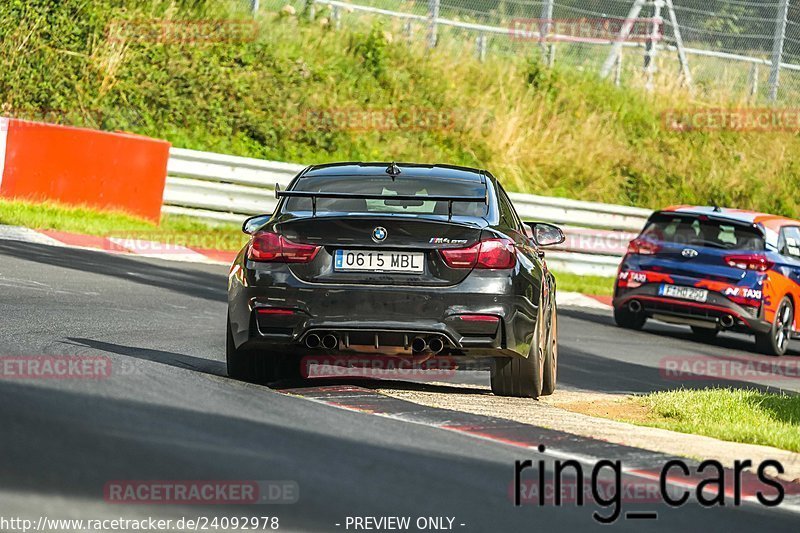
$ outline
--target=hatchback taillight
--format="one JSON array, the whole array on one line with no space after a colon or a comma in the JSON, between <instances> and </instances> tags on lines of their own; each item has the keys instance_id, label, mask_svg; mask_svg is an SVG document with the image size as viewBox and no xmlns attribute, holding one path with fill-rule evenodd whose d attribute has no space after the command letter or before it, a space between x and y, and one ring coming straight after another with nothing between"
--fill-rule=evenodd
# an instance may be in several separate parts
<instances>
[{"instance_id":1,"label":"hatchback taillight","mask_svg":"<svg viewBox=\"0 0 800 533\"><path fill-rule=\"evenodd\" d=\"M267 232L261 232L254 235L248 251L248 258L254 261L263 262L298 263L307 263L313 260L320 248L319 246L294 243L288 240L283 236L275 233Z\"/></svg>"},{"instance_id":2,"label":"hatchback taillight","mask_svg":"<svg viewBox=\"0 0 800 533\"><path fill-rule=\"evenodd\" d=\"M647 255L653 255L657 253L661 250L661 246L651 241L642 238L638 238L630 241L627 252L630 254Z\"/></svg>"},{"instance_id":3,"label":"hatchback taillight","mask_svg":"<svg viewBox=\"0 0 800 533\"><path fill-rule=\"evenodd\" d=\"M489 239L477 243L471 247L455 249L442 249L440 252L446 264L451 268L505 269L513 268L516 263L516 251L513 241L505 239Z\"/></svg>"},{"instance_id":4,"label":"hatchback taillight","mask_svg":"<svg viewBox=\"0 0 800 533\"><path fill-rule=\"evenodd\" d=\"M761 254L737 254L733 255L728 255L723 258L729 266L746 270L752 270L762 272L768 271L772 267L774 263L767 259L767 257Z\"/></svg>"}]
</instances>

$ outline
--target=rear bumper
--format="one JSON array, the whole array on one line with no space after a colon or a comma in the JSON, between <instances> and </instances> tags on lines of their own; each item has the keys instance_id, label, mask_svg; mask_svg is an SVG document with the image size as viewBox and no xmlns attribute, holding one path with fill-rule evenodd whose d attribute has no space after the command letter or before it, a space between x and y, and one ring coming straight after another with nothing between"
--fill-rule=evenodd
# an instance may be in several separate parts
<instances>
[{"instance_id":1,"label":"rear bumper","mask_svg":"<svg viewBox=\"0 0 800 533\"><path fill-rule=\"evenodd\" d=\"M231 275L229 286L229 314L234 341L237 347L246 343L297 354L326 353L317 349L312 351L304 344L307 335L332 333L355 347L377 342L378 350L400 347L415 336L436 337L443 339L448 354L470 356L527 356L539 309L526 294L531 292L529 283L523 285L513 272L489 271L474 271L460 283L449 287L375 286L310 283L297 279L285 265L273 265L266 269ZM487 315L497 317L498 322L481 324L461 320L463 315Z\"/></svg>"},{"instance_id":2,"label":"rear bumper","mask_svg":"<svg viewBox=\"0 0 800 533\"><path fill-rule=\"evenodd\" d=\"M767 333L773 325L763 319L761 310L736 304L721 294L710 290L707 302L703 303L666 297L658 295L659 283L648 283L636 288L629 289L623 288L617 288L612 304L617 310L628 306L635 301L641 304L642 310L648 317L663 318L671 322L693 325L706 325L710 327L720 326L721 319L728 316L733 317L734 322L732 326L725 328L738 331Z\"/></svg>"}]
</instances>

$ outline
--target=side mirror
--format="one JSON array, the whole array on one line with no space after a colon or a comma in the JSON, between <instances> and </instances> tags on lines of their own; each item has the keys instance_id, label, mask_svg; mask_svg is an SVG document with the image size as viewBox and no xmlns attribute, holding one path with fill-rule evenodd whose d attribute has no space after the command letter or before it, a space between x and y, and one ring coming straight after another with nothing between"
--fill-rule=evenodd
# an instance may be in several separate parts
<instances>
[{"instance_id":1,"label":"side mirror","mask_svg":"<svg viewBox=\"0 0 800 533\"><path fill-rule=\"evenodd\" d=\"M538 222L540 223L536 223L526 224L526 234L528 234L528 228L531 228L531 235L529 235L537 245L542 247L551 246L563 243L565 240L565 235L561 229L551 224Z\"/></svg>"},{"instance_id":2,"label":"side mirror","mask_svg":"<svg viewBox=\"0 0 800 533\"><path fill-rule=\"evenodd\" d=\"M242 231L246 234L252 235L254 233L259 230L262 226L268 222L272 215L268 215L257 215L249 218L245 220L242 226Z\"/></svg>"}]
</instances>

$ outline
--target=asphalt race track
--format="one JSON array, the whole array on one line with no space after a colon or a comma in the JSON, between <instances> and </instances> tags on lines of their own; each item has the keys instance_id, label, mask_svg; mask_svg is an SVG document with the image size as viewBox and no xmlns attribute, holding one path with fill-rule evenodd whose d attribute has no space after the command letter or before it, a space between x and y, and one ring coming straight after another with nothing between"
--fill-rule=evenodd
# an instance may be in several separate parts
<instances>
[{"instance_id":1,"label":"asphalt race track","mask_svg":"<svg viewBox=\"0 0 800 533\"><path fill-rule=\"evenodd\" d=\"M390 408L407 413L388 418L339 408L316 401L314 387L296 392L236 382L225 377L224 330L227 268L223 267L140 259L87 251L0 240L0 343L2 355L82 355L111 357L114 372L105 380L0 379L0 501L5 515L91 519L124 516L278 516L282 531L346 531L347 516L452 517L454 531L536 531L552 527L562 531L600 527L592 518L593 507L513 505L511 494L515 460L551 458L524 449L416 422L410 418L455 419L458 414L394 404ZM745 337L723 336L714 344L698 344L681 328L650 326L647 332L624 332L613 326L609 314L596 310L561 309L559 386L609 392L644 392L677 386L658 372L661 357L700 355L722 358L762 359L748 350ZM104 500L104 486L112 480L291 480L300 488L298 502L281 505L198 506L110 504ZM666 531L753 531L768 526L771 531L797 531L800 515L753 505L706 510L693 503L676 510L655 503L645 510L659 513L646 527ZM613 528L639 532L643 521L619 517ZM610 446L603 449L610 459L625 458L632 450ZM798 391L800 379L777 382L788 390ZM776 387L774 379L754 379L751 385ZM693 381L684 385L705 386L714 381ZM574 441L572 448L591 446L589 442ZM741 381L718 381L722 384L743 385Z\"/></svg>"}]
</instances>

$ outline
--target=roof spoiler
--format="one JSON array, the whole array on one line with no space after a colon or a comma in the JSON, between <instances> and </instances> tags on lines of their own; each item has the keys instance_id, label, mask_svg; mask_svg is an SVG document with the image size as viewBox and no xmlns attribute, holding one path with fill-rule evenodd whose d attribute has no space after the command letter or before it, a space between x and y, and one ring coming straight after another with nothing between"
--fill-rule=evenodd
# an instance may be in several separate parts
<instances>
[{"instance_id":1,"label":"roof spoiler","mask_svg":"<svg viewBox=\"0 0 800 533\"><path fill-rule=\"evenodd\" d=\"M312 202L312 216L316 216L317 202L317 198L348 199L383 200L432 201L444 201L448 202L448 220L452 219L452 210L453 204L457 202L468 203L489 203L488 186L484 196L463 196L441 195L393 195L371 194L351 193L329 192L299 191L291 190L282 191L277 183L275 189L275 198L290 197L311 198Z\"/></svg>"}]
</instances>

